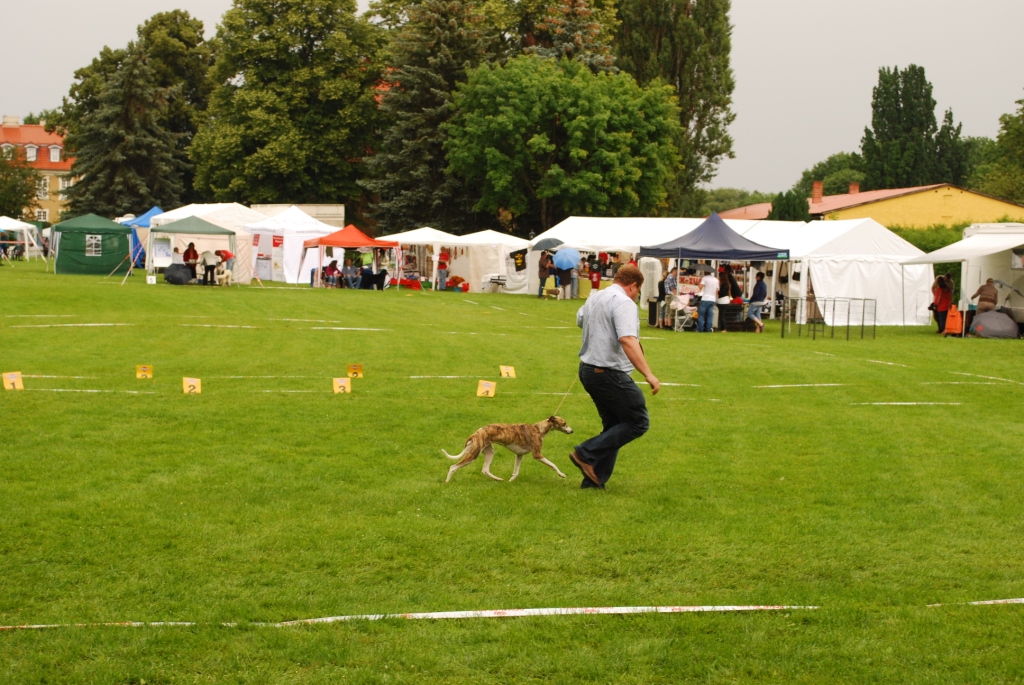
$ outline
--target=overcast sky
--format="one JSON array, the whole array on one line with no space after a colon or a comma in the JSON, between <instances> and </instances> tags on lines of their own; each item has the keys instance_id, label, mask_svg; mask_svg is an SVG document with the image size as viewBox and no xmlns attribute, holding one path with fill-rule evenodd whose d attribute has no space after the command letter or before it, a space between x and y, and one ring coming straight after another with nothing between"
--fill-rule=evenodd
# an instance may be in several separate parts
<instances>
[{"instance_id":1,"label":"overcast sky","mask_svg":"<svg viewBox=\"0 0 1024 685\"><path fill-rule=\"evenodd\" d=\"M713 185L775 191L791 187L803 170L834 152L857 150L865 125L869 124L871 91L880 66L924 65L938 104L938 117L951 106L966 135L995 136L1000 115L1015 110L1015 100L1024 99L1024 54L1019 33L1024 23L1024 0L975 0L969 4L918 0L734 0L731 18L734 26L732 60L736 81L734 109L738 116L731 129L737 158L724 162ZM3 46L6 60L0 72L0 113L20 116L59 105L70 84L74 70L89 63L104 45L119 48L135 37L136 26L155 13L180 8L203 20L210 36L231 0L54 0L48 3L20 2L7 4Z\"/></svg>"}]
</instances>

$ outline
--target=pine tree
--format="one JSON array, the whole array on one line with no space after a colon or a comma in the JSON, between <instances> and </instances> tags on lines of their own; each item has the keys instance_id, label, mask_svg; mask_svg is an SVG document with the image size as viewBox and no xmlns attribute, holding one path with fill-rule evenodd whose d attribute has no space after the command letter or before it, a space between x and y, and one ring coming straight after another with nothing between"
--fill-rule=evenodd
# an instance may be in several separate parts
<instances>
[{"instance_id":1,"label":"pine tree","mask_svg":"<svg viewBox=\"0 0 1024 685\"><path fill-rule=\"evenodd\" d=\"M456 0L425 0L411 8L409 20L397 33L392 46L392 63L396 65L387 76L388 89L382 99L381 112L390 125L384 130L379 151L366 161L370 178L361 183L380 199L372 211L383 232L390 233L425 225L457 233L472 227L472 202L458 179L445 174L444 144L447 137L442 125L453 116L453 93L457 83L465 81L468 72L487 58L488 42L482 31L482 17L472 3Z\"/></svg>"},{"instance_id":2,"label":"pine tree","mask_svg":"<svg viewBox=\"0 0 1024 685\"><path fill-rule=\"evenodd\" d=\"M183 188L181 178L186 164L177 146L178 136L163 128L161 121L167 102L167 91L156 86L146 55L138 45L130 44L122 61L107 83L96 95L96 108L84 116L74 131L70 132L66 143L77 152L70 175L80 178L67 192L70 216L91 213L112 217L129 212L140 213L155 205L178 206Z\"/></svg>"},{"instance_id":3,"label":"pine tree","mask_svg":"<svg viewBox=\"0 0 1024 685\"><path fill-rule=\"evenodd\" d=\"M732 28L729 22L730 0L620 0L619 11L620 23L616 45L616 64L643 85L660 79L674 87L678 98L682 136L678 144L682 160L677 176L675 194L680 207L686 206L688 195L699 195L699 185L713 180L722 158L733 158L733 141L727 130L736 116L731 110L734 80L730 62Z\"/></svg>"},{"instance_id":4,"label":"pine tree","mask_svg":"<svg viewBox=\"0 0 1024 685\"><path fill-rule=\"evenodd\" d=\"M601 25L596 19L596 14L587 0L559 0L549 7L543 19L536 24L537 34L541 43L526 50L544 58L577 60L585 64L593 71L616 71L610 47L601 40Z\"/></svg>"}]
</instances>

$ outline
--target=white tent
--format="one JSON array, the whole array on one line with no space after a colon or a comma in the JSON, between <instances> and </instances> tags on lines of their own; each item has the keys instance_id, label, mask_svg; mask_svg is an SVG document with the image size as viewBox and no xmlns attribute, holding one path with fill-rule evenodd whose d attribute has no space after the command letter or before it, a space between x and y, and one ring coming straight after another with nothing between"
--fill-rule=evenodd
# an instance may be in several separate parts
<instances>
[{"instance_id":1,"label":"white tent","mask_svg":"<svg viewBox=\"0 0 1024 685\"><path fill-rule=\"evenodd\" d=\"M253 278L253 235L244 229L244 224L260 221L266 218L263 214L237 203L212 203L210 204L190 204L152 217L150 221L151 227L160 227L188 217L194 216L226 229L234 231L237 250L233 275L234 282L248 284ZM195 242L198 251L221 249L227 247L226 239L221 237L206 237L172 236L176 246L183 252L188 242ZM136 228L141 241L146 242L149 229Z\"/></svg>"},{"instance_id":2,"label":"white tent","mask_svg":"<svg viewBox=\"0 0 1024 685\"><path fill-rule=\"evenodd\" d=\"M432 251L432 267L429 273L435 288L437 287L436 279L439 256L443 246L453 245L452 241L460 237L429 227L424 227L408 231L379 237L380 240L397 241L403 248L408 247L429 246Z\"/></svg>"},{"instance_id":3,"label":"white tent","mask_svg":"<svg viewBox=\"0 0 1024 685\"><path fill-rule=\"evenodd\" d=\"M1024 298L1020 294L1024 289L1024 264L1021 257L1024 244L1024 224L1018 223L975 224L964 229L963 240L930 253L905 261L906 268L911 269L914 265L953 262L962 262L960 278L961 290L960 308L964 311L971 302L970 298L989 277L1002 282L1000 295L1006 298L1001 304L1006 304L1014 310L1015 319L1024 321Z\"/></svg>"},{"instance_id":4,"label":"white tent","mask_svg":"<svg viewBox=\"0 0 1024 685\"><path fill-rule=\"evenodd\" d=\"M41 245L38 239L38 230L35 225L24 222L5 216L0 216L0 231L16 233L15 243L20 243L24 245L24 255L27 260L34 256L43 259L43 253Z\"/></svg>"},{"instance_id":5,"label":"white tent","mask_svg":"<svg viewBox=\"0 0 1024 685\"><path fill-rule=\"evenodd\" d=\"M881 325L928 325L930 321L928 306L933 298L930 290L933 279L931 266L922 265L903 268L901 264L907 260L922 255L922 251L871 219L800 222L745 222L750 226L735 228L745 237L760 244L785 246L790 252L788 292L790 297L807 297L811 287L816 298L867 298L876 300L876 324ZM837 311L835 323L831 319L832 311L822 311L828 324L845 324L846 314ZM776 267L773 274L773 291L780 271Z\"/></svg>"},{"instance_id":6,"label":"white tent","mask_svg":"<svg viewBox=\"0 0 1024 685\"><path fill-rule=\"evenodd\" d=\"M255 256L254 264L261 279L287 282L309 284L311 271L318 267L319 251L309 251L303 260L303 241L337 232L338 228L324 223L312 217L294 205L278 215L259 221L245 224L244 229L252 233ZM265 269L270 266L269 278L264 279Z\"/></svg>"},{"instance_id":7,"label":"white tent","mask_svg":"<svg viewBox=\"0 0 1024 685\"><path fill-rule=\"evenodd\" d=\"M444 244L457 250L453 253L449 269L450 275L462 277L468 283L470 292L481 292L490 290L490 276L504 276L506 282L503 291L512 294L528 294L528 271L516 272L511 266L510 252L529 248L530 241L491 230L484 231L456 237Z\"/></svg>"}]
</instances>

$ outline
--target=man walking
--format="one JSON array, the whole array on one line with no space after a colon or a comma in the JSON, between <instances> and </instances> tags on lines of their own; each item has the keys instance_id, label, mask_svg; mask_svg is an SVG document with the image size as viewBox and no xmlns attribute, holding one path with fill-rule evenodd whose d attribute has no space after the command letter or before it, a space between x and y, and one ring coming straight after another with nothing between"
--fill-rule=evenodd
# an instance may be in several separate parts
<instances>
[{"instance_id":1,"label":"man walking","mask_svg":"<svg viewBox=\"0 0 1024 685\"><path fill-rule=\"evenodd\" d=\"M580 488L603 488L611 477L620 447L644 434L649 429L649 418L643 393L629 375L635 368L646 378L653 394L658 394L660 382L650 370L639 342L639 321L636 303L644 278L637 266L626 265L617 270L612 287L592 293L577 314L577 325L583 329L580 354L579 378L584 388L593 400L603 424L603 433L576 446L569 458L585 476Z\"/></svg>"}]
</instances>

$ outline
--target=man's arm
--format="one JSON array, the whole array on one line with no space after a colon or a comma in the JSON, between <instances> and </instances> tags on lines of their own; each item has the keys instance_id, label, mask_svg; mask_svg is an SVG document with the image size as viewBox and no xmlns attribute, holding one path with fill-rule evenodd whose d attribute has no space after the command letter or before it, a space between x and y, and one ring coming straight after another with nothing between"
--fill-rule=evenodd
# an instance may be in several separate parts
<instances>
[{"instance_id":1,"label":"man's arm","mask_svg":"<svg viewBox=\"0 0 1024 685\"><path fill-rule=\"evenodd\" d=\"M640 372L651 387L652 395L656 395L660 388L660 382L653 374L646 360L642 349L637 338L632 336L626 336L618 339L627 357L636 369Z\"/></svg>"}]
</instances>

